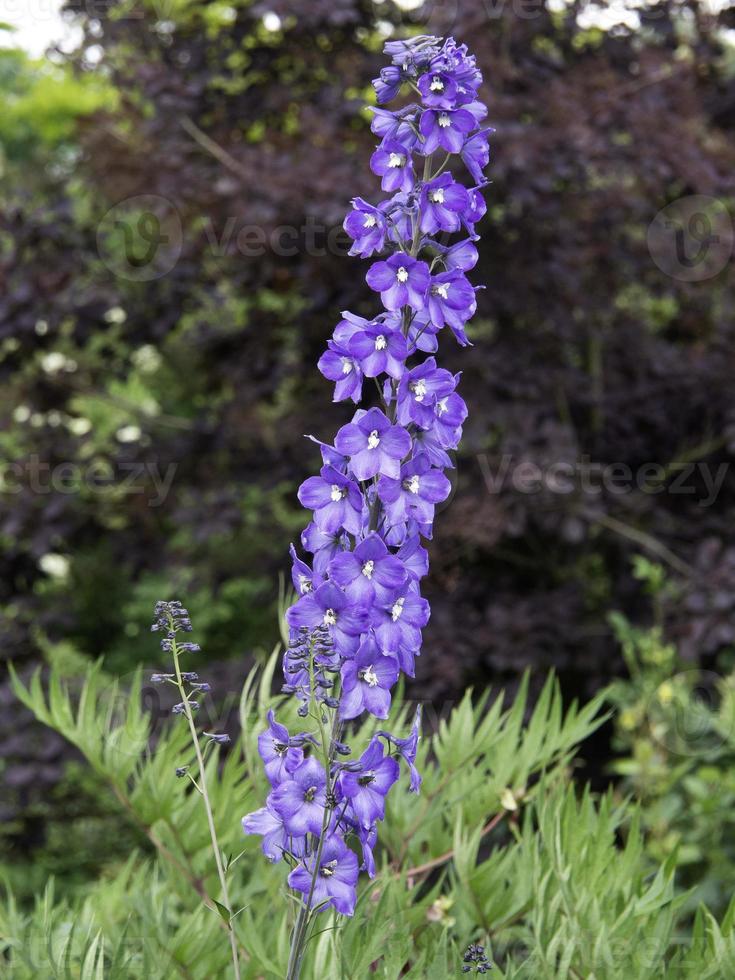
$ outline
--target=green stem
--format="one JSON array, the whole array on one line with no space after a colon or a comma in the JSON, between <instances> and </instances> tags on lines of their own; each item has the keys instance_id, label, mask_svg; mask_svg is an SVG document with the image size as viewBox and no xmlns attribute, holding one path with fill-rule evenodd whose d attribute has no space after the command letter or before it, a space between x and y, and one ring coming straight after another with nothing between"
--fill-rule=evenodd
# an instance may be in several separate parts
<instances>
[{"instance_id":1,"label":"green stem","mask_svg":"<svg viewBox=\"0 0 735 980\"><path fill-rule=\"evenodd\" d=\"M204 760L190 702L184 685L179 662L179 652L175 637L172 641L172 653L176 677L176 684L180 693L191 735L199 770L200 792L203 798L214 856L222 894L223 903L228 915L227 926L230 942L235 980L240 980L240 968L237 942L232 925L232 908L230 902L227 883L208 790ZM171 623L173 632L173 621Z\"/></svg>"}]
</instances>

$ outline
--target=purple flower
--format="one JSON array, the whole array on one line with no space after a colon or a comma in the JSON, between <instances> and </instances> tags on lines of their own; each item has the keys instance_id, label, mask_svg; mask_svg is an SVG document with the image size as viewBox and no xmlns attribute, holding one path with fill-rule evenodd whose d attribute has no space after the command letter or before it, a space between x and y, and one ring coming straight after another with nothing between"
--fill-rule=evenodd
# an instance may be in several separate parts
<instances>
[{"instance_id":1,"label":"purple flower","mask_svg":"<svg viewBox=\"0 0 735 980\"><path fill-rule=\"evenodd\" d=\"M276 721L273 710L269 710L268 715L269 728L258 736L258 750L263 761L266 774L272 785L276 786L286 779L290 778L290 774L303 762L304 754L301 748L292 746L289 733L286 727Z\"/></svg>"},{"instance_id":2,"label":"purple flower","mask_svg":"<svg viewBox=\"0 0 735 980\"><path fill-rule=\"evenodd\" d=\"M475 231L475 226L484 216L487 212L487 206L483 196L479 192L477 188L469 190L469 206L468 210L462 217L463 223L470 235L474 235Z\"/></svg>"},{"instance_id":3,"label":"purple flower","mask_svg":"<svg viewBox=\"0 0 735 980\"><path fill-rule=\"evenodd\" d=\"M390 546L401 548L408 540L417 535L421 535L431 540L432 528L430 524L421 524L413 519L409 520L388 526L384 532L386 541Z\"/></svg>"},{"instance_id":4,"label":"purple flower","mask_svg":"<svg viewBox=\"0 0 735 980\"><path fill-rule=\"evenodd\" d=\"M479 100L467 101L462 107L471 113L475 121L475 124L479 126L482 121L487 118L488 112L487 106Z\"/></svg>"},{"instance_id":5,"label":"purple flower","mask_svg":"<svg viewBox=\"0 0 735 980\"><path fill-rule=\"evenodd\" d=\"M337 834L331 834L324 843L315 880L311 903L311 907L317 907L325 904L332 905L341 915L353 916L356 900L356 885L358 877L358 858L347 846L342 838ZM288 877L288 885L308 897L311 891L316 863L316 855L312 855L293 870Z\"/></svg>"},{"instance_id":6,"label":"purple flower","mask_svg":"<svg viewBox=\"0 0 735 980\"><path fill-rule=\"evenodd\" d=\"M436 432L433 428L428 430L419 429L415 435L414 458L425 457L429 460L430 465L439 469L454 469L454 462L439 440Z\"/></svg>"},{"instance_id":7,"label":"purple flower","mask_svg":"<svg viewBox=\"0 0 735 980\"><path fill-rule=\"evenodd\" d=\"M349 254L367 258L383 250L387 233L387 224L385 216L381 210L364 201L360 196L352 200L353 211L348 214L344 222L344 228L354 242Z\"/></svg>"},{"instance_id":8,"label":"purple flower","mask_svg":"<svg viewBox=\"0 0 735 980\"><path fill-rule=\"evenodd\" d=\"M402 757L409 767L410 775L410 792L419 793L422 779L415 765L417 750L421 727L421 706L419 705L416 711L411 733L408 738L404 739L397 738L388 732L378 732L377 735L384 737L397 748Z\"/></svg>"},{"instance_id":9,"label":"purple flower","mask_svg":"<svg viewBox=\"0 0 735 980\"><path fill-rule=\"evenodd\" d=\"M378 820L383 820L385 813L385 797L399 776L399 765L392 757L385 757L383 747L378 739L374 738L359 760L360 766L358 771L340 773L339 784L343 797L350 801L350 809L357 821L363 828L368 829Z\"/></svg>"},{"instance_id":10,"label":"purple flower","mask_svg":"<svg viewBox=\"0 0 735 980\"><path fill-rule=\"evenodd\" d=\"M325 377L336 382L334 401L340 401L350 397L356 403L361 399L363 376L359 361L350 352L349 346L352 338L367 321L348 313L334 330L332 339L328 343L328 348L318 362L318 368ZM333 463L332 459L323 451L324 462ZM332 449L320 443L323 449Z\"/></svg>"},{"instance_id":11,"label":"purple flower","mask_svg":"<svg viewBox=\"0 0 735 980\"><path fill-rule=\"evenodd\" d=\"M429 313L433 322L440 326L449 325L461 345L466 347L469 343L463 327L476 310L476 300L475 291L461 271L452 270L433 277L428 302Z\"/></svg>"},{"instance_id":12,"label":"purple flower","mask_svg":"<svg viewBox=\"0 0 735 980\"><path fill-rule=\"evenodd\" d=\"M457 232L461 226L460 213L469 207L469 196L465 187L454 181L451 173L446 173L423 186L421 194L421 231L432 235L439 231Z\"/></svg>"},{"instance_id":13,"label":"purple flower","mask_svg":"<svg viewBox=\"0 0 735 980\"><path fill-rule=\"evenodd\" d=\"M326 777L323 767L313 756L306 760L291 774L291 778L283 782L273 790L269 798L270 808L280 816L289 835L301 837L308 833L320 834L324 818Z\"/></svg>"},{"instance_id":14,"label":"purple flower","mask_svg":"<svg viewBox=\"0 0 735 980\"><path fill-rule=\"evenodd\" d=\"M458 86L455 80L448 74L442 71L431 71L421 76L417 83L424 105L430 108L454 109L458 94Z\"/></svg>"},{"instance_id":15,"label":"purple flower","mask_svg":"<svg viewBox=\"0 0 735 980\"><path fill-rule=\"evenodd\" d=\"M335 557L329 567L329 573L332 580L344 589L348 597L359 603L370 605L375 597L380 601L386 601L403 586L407 578L407 573L398 557L390 553L383 540L375 533L371 533L351 551L344 551Z\"/></svg>"},{"instance_id":16,"label":"purple flower","mask_svg":"<svg viewBox=\"0 0 735 980\"><path fill-rule=\"evenodd\" d=\"M331 466L324 466L320 472L320 476L307 479L299 488L298 497L303 506L314 511L314 519L318 528L328 534L335 534L343 529L352 534L358 534L362 527L362 497L356 484Z\"/></svg>"},{"instance_id":17,"label":"purple flower","mask_svg":"<svg viewBox=\"0 0 735 980\"><path fill-rule=\"evenodd\" d=\"M454 376L447 370L437 368L435 358L430 357L411 371L404 374L399 385L397 396L398 400L397 420L404 426L414 422L424 428L431 427L435 418L434 407L438 400L448 395L454 390L456 383Z\"/></svg>"},{"instance_id":18,"label":"purple flower","mask_svg":"<svg viewBox=\"0 0 735 980\"><path fill-rule=\"evenodd\" d=\"M438 348L437 334L441 328L432 324L426 312L415 314L409 327L407 339L409 344L409 353L414 353L418 350L428 353L435 353Z\"/></svg>"},{"instance_id":19,"label":"purple flower","mask_svg":"<svg viewBox=\"0 0 735 980\"><path fill-rule=\"evenodd\" d=\"M398 663L392 656L384 656L373 637L369 636L361 645L354 659L346 662L342 668L343 691L340 701L340 718L347 720L355 718L366 711L381 719L388 719L391 700L390 691L397 681L399 672Z\"/></svg>"},{"instance_id":20,"label":"purple flower","mask_svg":"<svg viewBox=\"0 0 735 980\"><path fill-rule=\"evenodd\" d=\"M284 853L289 853L300 858L305 852L304 843L302 839L292 837L286 829L283 819L273 808L269 802L266 806L247 815L242 820L242 826L245 834L257 834L263 836L262 847L263 853L271 862L276 863L282 859Z\"/></svg>"},{"instance_id":21,"label":"purple flower","mask_svg":"<svg viewBox=\"0 0 735 980\"><path fill-rule=\"evenodd\" d=\"M454 38L450 37L445 42L440 52L430 62L430 71L447 71L456 80L462 97L467 101L475 98L477 90L482 82L482 75L477 66L475 57L469 54L467 46L457 44Z\"/></svg>"},{"instance_id":22,"label":"purple flower","mask_svg":"<svg viewBox=\"0 0 735 980\"><path fill-rule=\"evenodd\" d=\"M482 183L485 178L484 172L489 163L490 153L488 136L495 131L491 128L487 128L476 133L465 142L461 152L461 157L473 178L478 183Z\"/></svg>"},{"instance_id":23,"label":"purple flower","mask_svg":"<svg viewBox=\"0 0 735 980\"><path fill-rule=\"evenodd\" d=\"M395 194L388 203L387 215L390 219L388 238L392 244L403 248L403 242L411 240L414 224L414 215L417 209L416 199L413 195Z\"/></svg>"},{"instance_id":24,"label":"purple flower","mask_svg":"<svg viewBox=\"0 0 735 980\"><path fill-rule=\"evenodd\" d=\"M386 607L373 607L372 616L376 639L384 654L397 656L402 669L413 676L413 657L421 648L421 629L427 625L430 615L429 603L415 591L416 586L411 585Z\"/></svg>"},{"instance_id":25,"label":"purple flower","mask_svg":"<svg viewBox=\"0 0 735 980\"><path fill-rule=\"evenodd\" d=\"M378 103L384 103L392 101L397 95L404 81L404 74L400 66L393 65L385 67L381 70L379 78L375 79L373 83Z\"/></svg>"},{"instance_id":26,"label":"purple flower","mask_svg":"<svg viewBox=\"0 0 735 980\"><path fill-rule=\"evenodd\" d=\"M332 446L315 438L314 436L309 435L305 437L320 447L323 465L332 466L343 475L347 475L348 465L348 458L337 452L337 450Z\"/></svg>"},{"instance_id":27,"label":"purple flower","mask_svg":"<svg viewBox=\"0 0 735 980\"><path fill-rule=\"evenodd\" d=\"M429 566L428 557L428 553L425 548L421 545L419 536L415 535L410 537L402 544L397 553L397 557L400 559L409 575L417 581L427 575Z\"/></svg>"},{"instance_id":28,"label":"purple flower","mask_svg":"<svg viewBox=\"0 0 735 980\"><path fill-rule=\"evenodd\" d=\"M479 255L477 248L471 240L467 239L456 244L444 252L443 257L444 265L448 271L456 269L466 272L474 268L478 261Z\"/></svg>"},{"instance_id":29,"label":"purple flower","mask_svg":"<svg viewBox=\"0 0 735 980\"><path fill-rule=\"evenodd\" d=\"M407 39L386 42L383 50L386 55L390 55L394 64L407 68L410 66L419 67L427 64L439 51L438 43L439 39L430 35L421 35Z\"/></svg>"},{"instance_id":30,"label":"purple flower","mask_svg":"<svg viewBox=\"0 0 735 980\"><path fill-rule=\"evenodd\" d=\"M418 137L412 125L412 120L416 113L416 107L408 107L408 109L394 112L378 108L372 108L374 116L371 126L372 132L376 135L380 136L384 143L391 141L397 141L408 154L418 142Z\"/></svg>"},{"instance_id":31,"label":"purple flower","mask_svg":"<svg viewBox=\"0 0 735 980\"><path fill-rule=\"evenodd\" d=\"M475 119L471 112L465 109L449 110L441 110L427 109L422 115L420 125L420 131L425 141L420 151L425 155L429 155L441 147L450 153L459 153L463 147L466 137L475 127Z\"/></svg>"},{"instance_id":32,"label":"purple flower","mask_svg":"<svg viewBox=\"0 0 735 980\"><path fill-rule=\"evenodd\" d=\"M405 361L408 355L406 340L400 331L389 327L384 323L376 321L367 324L364 330L355 334L350 342L350 354L358 361L360 369L367 377L374 378L384 373L395 379L400 379L405 367Z\"/></svg>"},{"instance_id":33,"label":"purple flower","mask_svg":"<svg viewBox=\"0 0 735 980\"><path fill-rule=\"evenodd\" d=\"M350 467L357 480L367 480L379 474L397 476L400 469L400 461L410 452L411 442L409 434L400 426L392 424L381 410L374 407L360 417L355 416L355 421L344 426L338 431L335 441L336 448L350 457Z\"/></svg>"},{"instance_id":34,"label":"purple flower","mask_svg":"<svg viewBox=\"0 0 735 980\"><path fill-rule=\"evenodd\" d=\"M405 306L409 306L418 312L426 306L426 297L431 278L427 263L413 258L402 251L392 256L386 261L375 263L367 273L368 286L381 293L382 304L389 310L398 310Z\"/></svg>"},{"instance_id":35,"label":"purple flower","mask_svg":"<svg viewBox=\"0 0 735 980\"><path fill-rule=\"evenodd\" d=\"M374 173L382 177L382 190L392 193L399 191L407 192L413 188L415 178L411 154L398 140L385 140L381 146L373 153L370 165Z\"/></svg>"},{"instance_id":36,"label":"purple flower","mask_svg":"<svg viewBox=\"0 0 735 980\"><path fill-rule=\"evenodd\" d=\"M361 844L363 857L363 863L360 870L365 870L370 878L374 878L376 873L374 854L374 848L377 842L377 828L376 824L367 830L358 824L357 827L357 834Z\"/></svg>"},{"instance_id":37,"label":"purple flower","mask_svg":"<svg viewBox=\"0 0 735 980\"><path fill-rule=\"evenodd\" d=\"M286 618L289 626L294 630L305 628L311 630L323 626L329 627L336 650L345 657L355 652L359 644L359 637L367 625L367 611L363 608L355 606L341 589L331 582L326 582L313 592L303 596L287 611Z\"/></svg>"},{"instance_id":38,"label":"purple flower","mask_svg":"<svg viewBox=\"0 0 735 980\"><path fill-rule=\"evenodd\" d=\"M328 348L318 361L318 367L321 373L328 379L336 383L334 395L335 402L351 398L356 404L361 400L363 379L360 363L347 349L338 345L333 341L328 341Z\"/></svg>"},{"instance_id":39,"label":"purple flower","mask_svg":"<svg viewBox=\"0 0 735 980\"><path fill-rule=\"evenodd\" d=\"M435 406L436 420L433 427L441 446L446 449L456 449L461 435L461 428L468 415L466 403L456 392L452 393L438 400Z\"/></svg>"},{"instance_id":40,"label":"purple flower","mask_svg":"<svg viewBox=\"0 0 735 980\"><path fill-rule=\"evenodd\" d=\"M419 456L402 467L399 480L383 476L378 483L378 493L385 506L388 521L392 524L398 524L412 517L421 524L429 524L433 523L435 504L445 501L451 491L451 484L445 475L439 470L432 468L426 456Z\"/></svg>"},{"instance_id":41,"label":"purple flower","mask_svg":"<svg viewBox=\"0 0 735 980\"><path fill-rule=\"evenodd\" d=\"M313 590L317 584L321 584L321 576L316 575L312 569L304 562L298 558L293 544L291 544L289 549L292 559L292 581L297 594L302 595Z\"/></svg>"},{"instance_id":42,"label":"purple flower","mask_svg":"<svg viewBox=\"0 0 735 980\"><path fill-rule=\"evenodd\" d=\"M301 542L304 549L313 554L314 573L322 577L326 574L329 563L334 556L346 547L346 539L341 530L331 533L326 532L318 528L316 524L312 522L306 527L301 536Z\"/></svg>"}]
</instances>

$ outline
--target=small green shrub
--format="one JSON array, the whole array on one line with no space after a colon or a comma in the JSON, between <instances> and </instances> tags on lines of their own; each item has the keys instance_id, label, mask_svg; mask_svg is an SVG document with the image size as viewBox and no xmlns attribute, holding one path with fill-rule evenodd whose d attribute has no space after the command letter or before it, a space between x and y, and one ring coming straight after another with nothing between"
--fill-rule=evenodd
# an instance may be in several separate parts
<instances>
[{"instance_id":1,"label":"small green shrub","mask_svg":"<svg viewBox=\"0 0 735 980\"><path fill-rule=\"evenodd\" d=\"M617 710L614 745L620 755L611 766L614 773L622 777L621 790L639 802L647 856L655 863L676 859L678 885L690 890L683 908L693 912L699 902L704 902L718 914L724 914L735 888L735 674L728 670L721 673L703 669L680 658L675 647L664 640L660 625L638 630L619 614L611 618L622 647L630 676L612 685L610 697Z\"/></svg>"}]
</instances>

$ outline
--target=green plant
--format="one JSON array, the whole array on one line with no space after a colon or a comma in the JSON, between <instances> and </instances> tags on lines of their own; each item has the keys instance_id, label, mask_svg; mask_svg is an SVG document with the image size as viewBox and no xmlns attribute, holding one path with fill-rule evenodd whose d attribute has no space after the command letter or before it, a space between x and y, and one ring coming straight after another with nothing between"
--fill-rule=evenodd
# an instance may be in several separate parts
<instances>
[{"instance_id":1,"label":"green plant","mask_svg":"<svg viewBox=\"0 0 735 980\"><path fill-rule=\"evenodd\" d=\"M660 624L644 629L634 627L620 613L611 615L611 622L621 646L629 675L610 686L609 698L616 709L614 747L620 755L610 766L615 774L622 777L621 792L631 794L640 805L646 852L653 863L665 862L675 856L680 886L691 889L684 907L692 913L701 900L721 914L727 909L735 884L735 674L726 670L719 674L681 659L674 644L666 642ZM647 563L637 565L637 575L645 581L654 601L668 585L661 569Z\"/></svg>"},{"instance_id":2,"label":"green plant","mask_svg":"<svg viewBox=\"0 0 735 980\"><path fill-rule=\"evenodd\" d=\"M674 854L656 871L646 852L637 808L576 788L570 777L577 746L603 721L601 696L585 707L564 710L557 682L550 678L535 706L529 709L526 684L509 707L488 692L474 701L469 694L419 747L424 783L422 795L394 794L378 860L378 876L360 890L356 912L336 944L330 920L310 942L304 969L305 977L445 978L459 972L467 943L483 942L494 964L493 975L510 980L593 976L624 980L680 976L714 978L731 975L735 966L734 909L719 923L703 908L688 932L683 896L676 892ZM126 816L151 841L151 855L136 851L104 872L78 896L64 896L50 882L30 907L21 907L6 884L0 904L0 961L11 980L36 980L37 976L80 980L169 980L173 975L197 980L228 975L228 946L223 918L206 906L219 885L211 857L208 825L196 790L176 775L189 734L171 723L155 733L155 750L150 749L151 719L142 708L140 677L125 691L96 664L81 685L63 682L54 667L45 688L38 673L27 686L14 677L15 692L36 716L75 744L118 799ZM280 869L262 865L255 840L243 840L238 820L264 793L254 721L274 704L289 725L297 723L294 707L270 694L276 654L260 672L249 675L241 698L242 737L220 766L212 756L205 766L233 907L241 910L231 922L241 951L243 978L276 980L284 974L289 949L290 917L273 918L284 888ZM407 724L413 705L404 704L391 719L396 732ZM369 738L372 722L359 734Z\"/></svg>"}]
</instances>

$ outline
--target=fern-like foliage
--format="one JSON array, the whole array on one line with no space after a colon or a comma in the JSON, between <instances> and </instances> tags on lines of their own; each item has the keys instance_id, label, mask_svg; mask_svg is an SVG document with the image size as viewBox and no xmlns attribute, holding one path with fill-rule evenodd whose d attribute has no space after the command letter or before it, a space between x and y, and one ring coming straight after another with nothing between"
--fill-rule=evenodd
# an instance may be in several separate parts
<instances>
[{"instance_id":1,"label":"fern-like foliage","mask_svg":"<svg viewBox=\"0 0 735 980\"><path fill-rule=\"evenodd\" d=\"M562 978L642 980L671 976L714 978L735 975L735 905L720 924L703 908L696 917L693 935L682 934L680 910L684 897L675 890L675 858L653 872L642 847L635 809L573 785L571 764L580 743L603 722L602 696L585 706L564 709L558 685L551 677L531 709L526 681L511 705L488 693L475 700L469 693L421 744L419 763L425 779L421 795L396 792L391 799L376 878L364 884L354 919L339 925L326 915L309 944L305 977L438 980L459 974L463 950L469 942L484 942L494 962L493 975L508 980ZM74 900L57 894L52 881L30 909L20 908L7 886L0 902L0 973L14 980L169 980L174 977L202 980L229 976L231 965L223 922L210 896L217 893L206 825L196 792L174 772L185 761L186 732L174 721L152 737L150 717L144 709L139 675L125 691L97 664L80 685L64 681L54 668L46 684L37 674L26 685L14 675L15 692L37 717L72 742L115 794L126 817L149 838L149 853L135 853ZM242 738L221 764L212 756L208 772L214 810L235 909L234 927L242 953L244 978L276 980L284 975L289 936L287 905L281 871L263 864L256 839L242 838L239 818L259 805L266 790L257 754L257 737L267 707L277 703L283 720L297 727L293 707L270 695L276 653L262 669L248 677L241 700ZM390 728L407 730L414 705L398 706ZM368 721L356 737L363 741L378 722Z\"/></svg>"}]
</instances>

